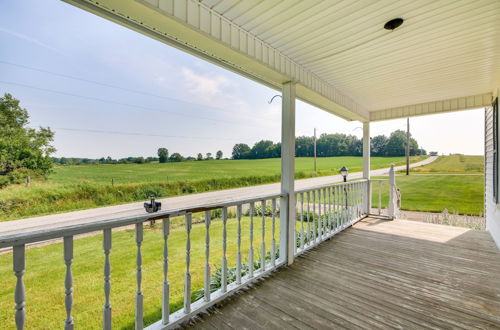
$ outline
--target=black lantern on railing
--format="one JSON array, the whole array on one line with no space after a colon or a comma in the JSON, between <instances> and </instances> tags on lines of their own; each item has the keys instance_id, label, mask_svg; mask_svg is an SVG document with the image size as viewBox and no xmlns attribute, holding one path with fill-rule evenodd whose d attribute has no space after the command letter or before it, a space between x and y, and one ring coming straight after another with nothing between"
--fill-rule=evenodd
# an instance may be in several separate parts
<instances>
[{"instance_id":1,"label":"black lantern on railing","mask_svg":"<svg viewBox=\"0 0 500 330\"><path fill-rule=\"evenodd\" d=\"M340 173L343 177L343 181L345 182L347 181L348 169L344 166L340 169Z\"/></svg>"}]
</instances>

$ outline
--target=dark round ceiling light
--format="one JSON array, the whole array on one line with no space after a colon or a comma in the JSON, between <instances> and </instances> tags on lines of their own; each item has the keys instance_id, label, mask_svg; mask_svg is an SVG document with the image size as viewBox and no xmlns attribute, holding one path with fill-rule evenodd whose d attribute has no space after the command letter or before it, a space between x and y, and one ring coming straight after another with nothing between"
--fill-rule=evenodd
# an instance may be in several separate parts
<instances>
[{"instance_id":1,"label":"dark round ceiling light","mask_svg":"<svg viewBox=\"0 0 500 330\"><path fill-rule=\"evenodd\" d=\"M394 30L402 25L404 21L402 18L395 18L385 23L384 28L388 30Z\"/></svg>"}]
</instances>

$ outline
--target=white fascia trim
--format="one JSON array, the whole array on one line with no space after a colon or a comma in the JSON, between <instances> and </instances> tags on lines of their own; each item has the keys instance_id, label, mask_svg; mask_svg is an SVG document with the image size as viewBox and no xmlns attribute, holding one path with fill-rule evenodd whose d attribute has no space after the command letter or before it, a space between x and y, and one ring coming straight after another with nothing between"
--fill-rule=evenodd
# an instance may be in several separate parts
<instances>
[{"instance_id":1,"label":"white fascia trim","mask_svg":"<svg viewBox=\"0 0 500 330\"><path fill-rule=\"evenodd\" d=\"M491 106L492 98L492 92L481 94L431 102L424 103L392 108L379 110L374 111L370 113L370 121L377 121L394 119L426 115L449 112L474 109L489 106Z\"/></svg>"}]
</instances>

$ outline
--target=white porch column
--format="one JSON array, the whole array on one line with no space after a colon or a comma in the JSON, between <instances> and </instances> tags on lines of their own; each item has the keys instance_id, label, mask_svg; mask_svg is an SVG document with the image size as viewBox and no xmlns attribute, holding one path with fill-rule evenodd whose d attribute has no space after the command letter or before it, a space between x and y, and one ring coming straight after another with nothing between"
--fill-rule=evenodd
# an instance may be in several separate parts
<instances>
[{"instance_id":1,"label":"white porch column","mask_svg":"<svg viewBox=\"0 0 500 330\"><path fill-rule=\"evenodd\" d=\"M364 122L363 125L363 178L370 180L370 148L371 144L370 137L370 126L369 122ZM368 182L366 191L364 192L365 204L365 210L366 214L369 214L371 209L371 184L372 183Z\"/></svg>"},{"instance_id":2,"label":"white porch column","mask_svg":"<svg viewBox=\"0 0 500 330\"><path fill-rule=\"evenodd\" d=\"M395 218L396 210L396 206L397 200L396 202L397 195L396 197L395 175L394 164L390 164L389 178L390 192L389 198L389 202L388 213L389 218L393 219Z\"/></svg>"},{"instance_id":3,"label":"white porch column","mask_svg":"<svg viewBox=\"0 0 500 330\"><path fill-rule=\"evenodd\" d=\"M294 178L295 138L295 83L290 82L283 84L282 97L282 106L281 147L281 193L288 195L288 198L284 198L280 204L280 244L279 248L281 260L287 260L287 264L293 264L295 248L295 201Z\"/></svg>"}]
</instances>

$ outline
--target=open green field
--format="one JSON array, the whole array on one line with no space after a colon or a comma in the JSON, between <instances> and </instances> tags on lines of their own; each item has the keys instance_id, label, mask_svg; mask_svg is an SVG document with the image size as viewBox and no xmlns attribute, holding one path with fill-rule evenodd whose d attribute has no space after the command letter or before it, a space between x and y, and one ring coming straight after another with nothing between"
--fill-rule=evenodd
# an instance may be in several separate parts
<instances>
[{"instance_id":1,"label":"open green field","mask_svg":"<svg viewBox=\"0 0 500 330\"><path fill-rule=\"evenodd\" d=\"M120 204L148 199L152 196L165 197L278 182L280 178L280 159L265 159L261 160L220 160L167 163L96 165L71 166L57 167L47 181L34 183L28 188L23 185L10 186L0 190L0 221L4 221L56 213ZM333 157L318 159L318 174L312 171L313 158L296 158L296 179L337 174L341 166L347 166L351 172L361 171L362 157ZM404 163L404 157L373 157L371 164L372 169L387 167L392 163L400 165ZM425 157L412 157L412 162L420 161ZM115 179L115 186L111 185L111 179Z\"/></svg>"},{"instance_id":2,"label":"open green field","mask_svg":"<svg viewBox=\"0 0 500 330\"><path fill-rule=\"evenodd\" d=\"M64 296L64 281L65 269L62 243L48 245L26 249L26 274L25 272L27 329L61 329L65 319ZM74 240L74 261L73 265L74 289L73 315L76 328L93 329L102 328L102 310L104 302L103 281L104 255L102 249L102 234ZM134 230L113 232L113 244L110 256L111 260L111 300L113 319L114 329L134 329L135 292L136 288L135 261L136 250ZM159 223L152 229L145 229L142 248L143 258L143 286L145 323L149 324L161 319L161 292L163 277L162 249L163 243L161 224ZM178 218L177 225L171 229L169 241L169 277L171 297L171 312L180 309L183 303L183 280L185 269L185 257L186 235L183 218ZM14 329L14 297L15 277L12 271L12 253L0 254L0 323L2 329ZM193 293L202 288L205 260L205 224L194 224L191 234L191 272ZM218 219L213 219L211 227L211 241L210 262L212 272L221 265L222 255L222 222ZM235 218L229 218L227 224L227 249L228 267L234 267L236 263L237 241L237 222ZM242 217L242 255L246 264L249 245L249 217ZM254 257L256 261L260 258L261 217L254 217ZM271 244L271 219L266 216L266 230L265 234L266 250L269 251ZM276 219L276 243L279 243L279 219Z\"/></svg>"},{"instance_id":3,"label":"open green field","mask_svg":"<svg viewBox=\"0 0 500 330\"><path fill-rule=\"evenodd\" d=\"M273 175L279 175L281 171L279 157L269 159L241 160L220 160L135 164L74 165L70 166L59 166L54 169L54 173L49 178L49 183L65 185L79 183L85 181L93 183L110 184L113 178L116 184L127 183L140 183L170 181L187 181L254 176ZM318 174L313 174L313 158L300 157L295 160L295 169L297 173L301 173L305 177L338 174L341 167L346 166L352 172L362 171L362 157L321 157L317 159ZM404 164L404 157L372 157L371 162L371 169L387 167L392 163L400 165ZM412 162L420 160L425 157L412 157Z\"/></svg>"},{"instance_id":4,"label":"open green field","mask_svg":"<svg viewBox=\"0 0 500 330\"><path fill-rule=\"evenodd\" d=\"M458 212L459 214L478 215L484 213L484 175L450 175L446 174L442 175L424 175L396 176L396 184L401 192L401 209L411 211L436 212L442 212L445 208L450 212ZM388 204L388 189L384 189L382 197L383 206ZM372 202L373 207L378 206L378 190L375 189Z\"/></svg>"},{"instance_id":5,"label":"open green field","mask_svg":"<svg viewBox=\"0 0 500 330\"><path fill-rule=\"evenodd\" d=\"M413 168L409 176L399 174L396 179L396 184L400 188L402 199L401 210L433 212L442 212L445 208L450 212L456 212L460 214L477 215L484 213L484 156L451 155L439 157L436 161L424 166ZM387 204L388 198L387 188L383 195L383 203ZM373 199L373 205L376 206L378 202L378 195L374 194Z\"/></svg>"},{"instance_id":6,"label":"open green field","mask_svg":"<svg viewBox=\"0 0 500 330\"><path fill-rule=\"evenodd\" d=\"M484 156L454 155L448 156L441 156L435 161L427 165L418 167L411 169L411 172L419 174L420 173L428 173L432 174L437 173L476 174L480 173L484 173Z\"/></svg>"}]
</instances>

